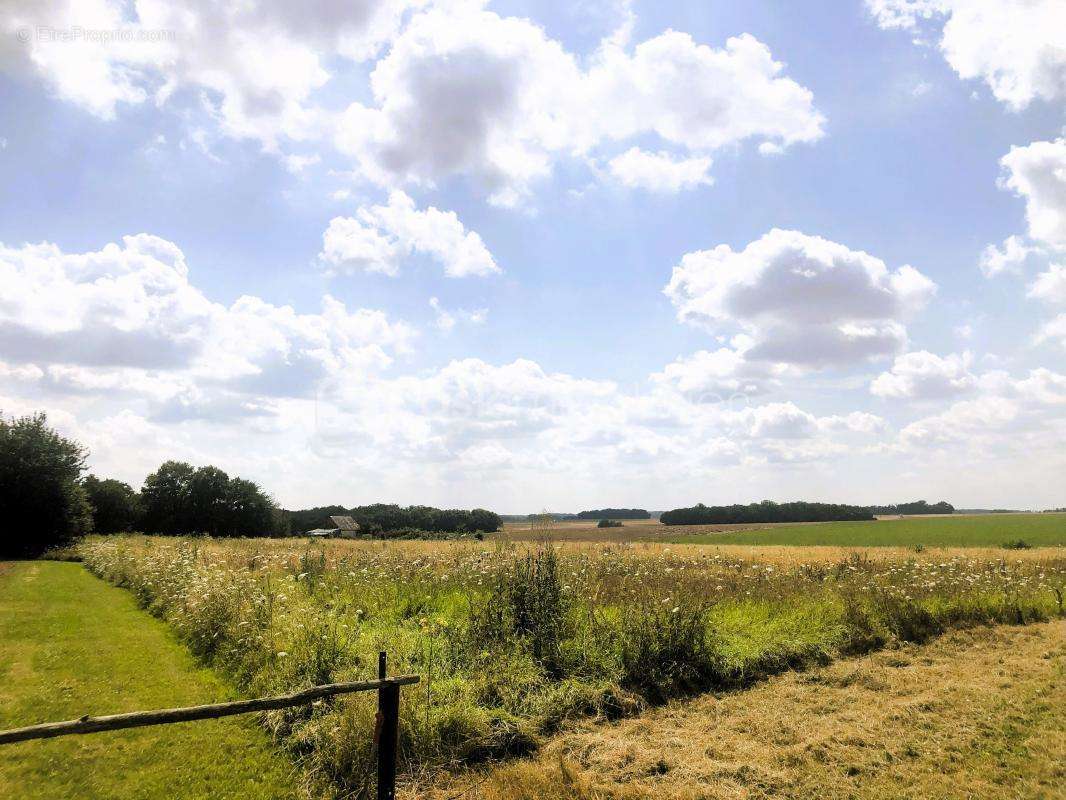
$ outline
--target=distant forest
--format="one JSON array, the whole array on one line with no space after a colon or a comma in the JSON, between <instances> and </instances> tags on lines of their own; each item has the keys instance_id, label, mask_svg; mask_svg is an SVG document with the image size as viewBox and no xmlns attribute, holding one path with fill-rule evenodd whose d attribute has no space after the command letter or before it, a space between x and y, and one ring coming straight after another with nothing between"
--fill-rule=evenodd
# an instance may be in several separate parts
<instances>
[{"instance_id":1,"label":"distant forest","mask_svg":"<svg viewBox=\"0 0 1066 800\"><path fill-rule=\"evenodd\" d=\"M832 504L801 502L776 503L771 500L747 505L711 506L700 504L690 508L680 508L665 512L660 517L661 524L669 525L727 524L774 522L854 521L873 520L874 516L868 507Z\"/></svg>"},{"instance_id":2,"label":"distant forest","mask_svg":"<svg viewBox=\"0 0 1066 800\"><path fill-rule=\"evenodd\" d=\"M879 506L869 506L871 512L876 515L889 515L950 514L955 513L955 508L949 503L942 501L932 504L922 500L893 505Z\"/></svg>"},{"instance_id":3,"label":"distant forest","mask_svg":"<svg viewBox=\"0 0 1066 800\"><path fill-rule=\"evenodd\" d=\"M403 507L393 504L374 504L349 508L336 505L287 512L292 531L298 533L318 528L333 527L328 517L338 515L351 516L366 533L392 533L400 531L421 531L442 533L485 532L495 532L502 526L502 519L497 513L483 509L462 510L458 509L442 509L426 506L413 506Z\"/></svg>"},{"instance_id":4,"label":"distant forest","mask_svg":"<svg viewBox=\"0 0 1066 800\"><path fill-rule=\"evenodd\" d=\"M708 506L702 504L689 508L680 508L665 512L660 517L661 523L669 525L710 524L730 524L782 522L862 521L874 520L875 515L954 514L954 506L944 501L932 505L923 500L884 506L863 506L802 502L777 503L769 500L748 505Z\"/></svg>"},{"instance_id":5,"label":"distant forest","mask_svg":"<svg viewBox=\"0 0 1066 800\"><path fill-rule=\"evenodd\" d=\"M623 520L649 519L652 517L646 509L603 508L605 509L588 510L580 512L576 515L577 519L588 520L598 520L602 519Z\"/></svg>"}]
</instances>

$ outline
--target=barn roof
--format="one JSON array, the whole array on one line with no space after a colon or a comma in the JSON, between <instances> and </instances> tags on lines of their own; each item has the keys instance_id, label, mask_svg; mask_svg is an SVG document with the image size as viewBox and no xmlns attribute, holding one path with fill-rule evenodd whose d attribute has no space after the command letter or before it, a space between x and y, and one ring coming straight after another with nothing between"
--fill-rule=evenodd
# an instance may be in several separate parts
<instances>
[{"instance_id":1,"label":"barn roof","mask_svg":"<svg viewBox=\"0 0 1066 800\"><path fill-rule=\"evenodd\" d=\"M330 521L335 527L341 531L359 531L359 526L351 516L337 516L330 516Z\"/></svg>"}]
</instances>

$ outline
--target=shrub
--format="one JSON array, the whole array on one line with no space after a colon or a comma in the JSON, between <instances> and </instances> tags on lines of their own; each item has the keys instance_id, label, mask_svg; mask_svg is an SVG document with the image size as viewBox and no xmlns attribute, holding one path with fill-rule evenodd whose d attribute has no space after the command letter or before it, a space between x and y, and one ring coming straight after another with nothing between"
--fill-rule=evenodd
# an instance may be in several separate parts
<instances>
[{"instance_id":1,"label":"shrub","mask_svg":"<svg viewBox=\"0 0 1066 800\"><path fill-rule=\"evenodd\" d=\"M1031 549L1032 545L1022 539L1016 539L1014 540L1010 540L1003 543L1002 547L1006 549L1017 550Z\"/></svg>"},{"instance_id":2,"label":"shrub","mask_svg":"<svg viewBox=\"0 0 1066 800\"><path fill-rule=\"evenodd\" d=\"M599 528L618 528L623 527L623 522L609 519L601 519L596 526Z\"/></svg>"},{"instance_id":3,"label":"shrub","mask_svg":"<svg viewBox=\"0 0 1066 800\"><path fill-rule=\"evenodd\" d=\"M623 623L621 645L622 687L640 692L653 701L660 702L678 694L686 693L709 686L720 676L719 659L708 638L704 610L701 606L682 601L680 605L669 608L646 607L626 615Z\"/></svg>"}]
</instances>

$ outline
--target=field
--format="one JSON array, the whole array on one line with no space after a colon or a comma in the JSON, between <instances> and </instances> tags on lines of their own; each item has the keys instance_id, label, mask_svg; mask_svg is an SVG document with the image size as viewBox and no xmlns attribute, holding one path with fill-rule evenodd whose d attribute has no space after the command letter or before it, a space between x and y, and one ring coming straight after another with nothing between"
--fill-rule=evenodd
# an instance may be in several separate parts
<instances>
[{"instance_id":1,"label":"field","mask_svg":"<svg viewBox=\"0 0 1066 800\"><path fill-rule=\"evenodd\" d=\"M621 529L599 529L586 521L564 521L555 523L550 530L553 538L563 541L600 541L687 543L704 544L867 547L1000 547L1006 543L1020 540L1033 547L1066 547L1066 514L985 514L894 518L884 518L868 522L832 522L828 523L665 526L654 520L626 521ZM541 531L531 529L528 523L507 523L501 536L510 541L531 541L542 535Z\"/></svg>"},{"instance_id":2,"label":"field","mask_svg":"<svg viewBox=\"0 0 1066 800\"><path fill-rule=\"evenodd\" d=\"M689 532L687 528L665 535L663 540L678 543L707 543L745 545L835 546L846 547L996 547L1019 540L1032 547L1066 547L1066 514L986 514L939 517L912 517L897 519L881 519L870 522L840 522L769 526L756 530L738 530L722 532Z\"/></svg>"},{"instance_id":3,"label":"field","mask_svg":"<svg viewBox=\"0 0 1066 800\"><path fill-rule=\"evenodd\" d=\"M625 797L603 751L561 744L578 729L613 725L622 737L662 719L655 707L667 702L707 703L712 696L740 696L778 673L821 667L888 648L911 648L955 631L988 624L1040 623L1063 618L1066 554L1060 549L850 550L833 547L753 547L575 542L552 546L535 543L155 539L143 537L101 537L84 542L78 550L91 572L130 591L144 608L167 623L194 654L224 675L242 694L270 693L333 680L372 676L378 649L388 649L394 672L418 672L425 680L403 694L401 738L405 792L428 797L475 769L485 788L512 786L496 796L534 797L544 763L529 768L514 760L541 752L557 770L574 761L574 781L591 782L588 797ZM372 698L355 696L306 709L270 713L263 722L302 769L306 792L366 796L371 760ZM671 797L707 796L675 774Z\"/></svg>"},{"instance_id":4,"label":"field","mask_svg":"<svg viewBox=\"0 0 1066 800\"><path fill-rule=\"evenodd\" d=\"M51 562L0 563L0 729L73 718L85 713L107 713L201 703L230 698L234 690L210 670L199 665L163 624L140 611L130 594L102 583L76 564ZM0 797L24 800L115 798L293 798L301 796L294 768L252 719L231 719L5 745L0 751Z\"/></svg>"}]
</instances>

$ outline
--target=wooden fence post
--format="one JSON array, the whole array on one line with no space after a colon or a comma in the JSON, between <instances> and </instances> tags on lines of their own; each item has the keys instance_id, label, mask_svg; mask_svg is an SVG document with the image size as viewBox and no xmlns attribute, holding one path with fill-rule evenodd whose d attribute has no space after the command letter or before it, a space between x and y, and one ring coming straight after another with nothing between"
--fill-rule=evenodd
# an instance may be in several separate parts
<instances>
[{"instance_id":1,"label":"wooden fence post","mask_svg":"<svg viewBox=\"0 0 1066 800\"><path fill-rule=\"evenodd\" d=\"M400 686L396 683L379 687L378 696L377 729L378 733L377 800L394 800L398 741L399 703ZM387 678L387 656L383 650L379 655L378 673L379 679Z\"/></svg>"}]
</instances>

